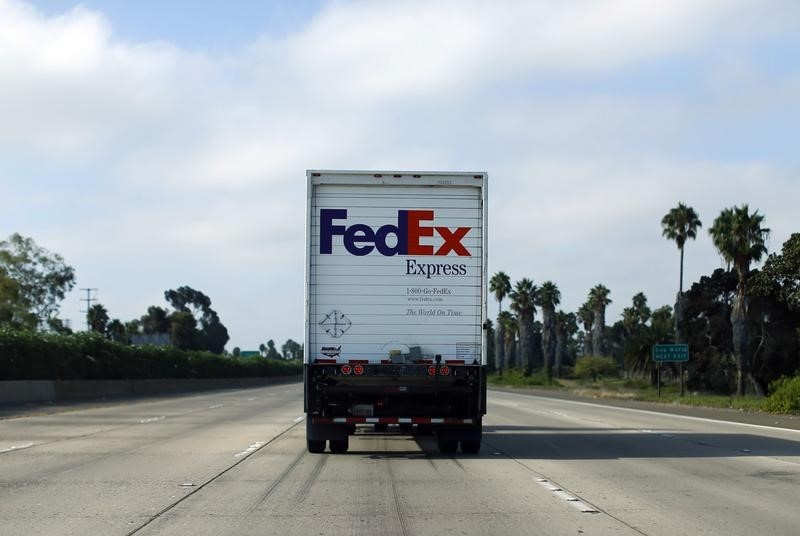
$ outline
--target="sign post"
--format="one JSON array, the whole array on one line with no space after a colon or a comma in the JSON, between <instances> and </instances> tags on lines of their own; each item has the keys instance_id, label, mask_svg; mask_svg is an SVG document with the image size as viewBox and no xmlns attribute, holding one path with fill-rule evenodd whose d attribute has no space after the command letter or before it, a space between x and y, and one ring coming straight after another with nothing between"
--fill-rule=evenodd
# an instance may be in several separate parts
<instances>
[{"instance_id":1,"label":"sign post","mask_svg":"<svg viewBox=\"0 0 800 536\"><path fill-rule=\"evenodd\" d=\"M658 395L660 399L661 389L660 375L661 369L661 363L670 362L680 362L680 368L681 393L683 394L683 384L684 380L683 373L683 363L689 361L689 349L687 344L657 344L652 347L652 356L653 360L657 365L657 373Z\"/></svg>"}]
</instances>

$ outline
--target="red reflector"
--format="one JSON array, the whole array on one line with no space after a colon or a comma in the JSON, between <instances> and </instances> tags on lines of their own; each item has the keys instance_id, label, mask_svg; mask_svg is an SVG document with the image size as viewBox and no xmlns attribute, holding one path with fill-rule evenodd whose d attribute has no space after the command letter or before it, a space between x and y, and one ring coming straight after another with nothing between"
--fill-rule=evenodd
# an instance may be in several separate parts
<instances>
[{"instance_id":1,"label":"red reflector","mask_svg":"<svg viewBox=\"0 0 800 536\"><path fill-rule=\"evenodd\" d=\"M390 364L393 362L390 359L388 360L381 360L381 364Z\"/></svg>"},{"instance_id":2,"label":"red reflector","mask_svg":"<svg viewBox=\"0 0 800 536\"><path fill-rule=\"evenodd\" d=\"M314 361L319 364L336 364L336 359L322 359L318 358Z\"/></svg>"},{"instance_id":3,"label":"red reflector","mask_svg":"<svg viewBox=\"0 0 800 536\"><path fill-rule=\"evenodd\" d=\"M366 360L363 360L351 359L347 361L351 364L366 364L370 361Z\"/></svg>"},{"instance_id":4,"label":"red reflector","mask_svg":"<svg viewBox=\"0 0 800 536\"><path fill-rule=\"evenodd\" d=\"M450 372L450 370L448 366L444 365L440 367L439 372L442 376L448 376Z\"/></svg>"},{"instance_id":5,"label":"red reflector","mask_svg":"<svg viewBox=\"0 0 800 536\"><path fill-rule=\"evenodd\" d=\"M350 375L352 371L352 367L349 365L343 365L341 368L341 373L345 375Z\"/></svg>"},{"instance_id":6,"label":"red reflector","mask_svg":"<svg viewBox=\"0 0 800 536\"><path fill-rule=\"evenodd\" d=\"M465 362L464 360L454 359L448 359L444 362L451 364L465 364Z\"/></svg>"},{"instance_id":7,"label":"red reflector","mask_svg":"<svg viewBox=\"0 0 800 536\"><path fill-rule=\"evenodd\" d=\"M436 374L436 367L434 366L429 366L427 369L428 375L431 376L435 376Z\"/></svg>"},{"instance_id":8,"label":"red reflector","mask_svg":"<svg viewBox=\"0 0 800 536\"><path fill-rule=\"evenodd\" d=\"M364 366L360 364L357 364L353 366L353 371L355 375L362 375L364 372Z\"/></svg>"}]
</instances>

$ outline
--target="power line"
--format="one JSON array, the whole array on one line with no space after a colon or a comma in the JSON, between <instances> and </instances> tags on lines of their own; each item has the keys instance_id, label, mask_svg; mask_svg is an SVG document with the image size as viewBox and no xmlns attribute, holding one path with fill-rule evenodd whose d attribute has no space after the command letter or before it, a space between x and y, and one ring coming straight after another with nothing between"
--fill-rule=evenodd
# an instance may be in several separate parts
<instances>
[{"instance_id":1,"label":"power line","mask_svg":"<svg viewBox=\"0 0 800 536\"><path fill-rule=\"evenodd\" d=\"M92 303L97 301L96 297L94 298L90 295L94 290L95 293L99 290L96 288L81 288L80 291L86 291L86 298L83 298L80 300L86 302L86 310L80 312L86 313L86 321L87 331L91 331L91 328L88 314Z\"/></svg>"}]
</instances>

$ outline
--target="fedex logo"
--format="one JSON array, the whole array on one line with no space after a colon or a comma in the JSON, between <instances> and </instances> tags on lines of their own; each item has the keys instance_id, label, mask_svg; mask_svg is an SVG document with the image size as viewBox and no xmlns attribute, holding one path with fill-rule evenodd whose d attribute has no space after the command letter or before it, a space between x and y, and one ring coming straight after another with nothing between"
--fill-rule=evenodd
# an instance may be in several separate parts
<instances>
[{"instance_id":1,"label":"fedex logo","mask_svg":"<svg viewBox=\"0 0 800 536\"><path fill-rule=\"evenodd\" d=\"M352 255L364 256L376 249L381 255L388 256L400 255L445 256L452 252L459 256L471 256L470 252L461 244L461 240L468 234L470 227L451 228L438 226L426 226L421 222L434 221L434 210L398 210L397 225L387 224L374 230L366 224L338 225L334 221L347 219L347 209L320 209L320 254L332 254L333 235L342 235L345 249ZM434 246L419 243L421 238L434 236L434 231L445 241L434 253ZM386 238L390 235L396 236L396 244L390 246Z\"/></svg>"}]
</instances>

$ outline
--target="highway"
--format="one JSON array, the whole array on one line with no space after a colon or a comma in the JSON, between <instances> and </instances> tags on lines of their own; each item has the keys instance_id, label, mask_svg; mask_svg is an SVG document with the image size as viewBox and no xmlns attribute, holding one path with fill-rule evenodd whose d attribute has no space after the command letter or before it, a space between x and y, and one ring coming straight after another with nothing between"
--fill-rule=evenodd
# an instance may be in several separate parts
<instances>
[{"instance_id":1,"label":"highway","mask_svg":"<svg viewBox=\"0 0 800 536\"><path fill-rule=\"evenodd\" d=\"M800 533L800 431L688 417L490 390L483 447L479 455L441 455L429 436L378 435L361 428L344 455L306 453L301 384L77 406L68 410L0 419L0 535L257 535L395 534L400 535L484 535L488 534L597 535L795 535Z\"/></svg>"}]
</instances>

